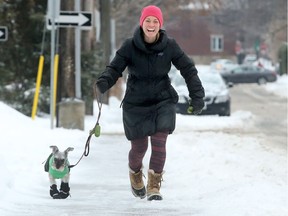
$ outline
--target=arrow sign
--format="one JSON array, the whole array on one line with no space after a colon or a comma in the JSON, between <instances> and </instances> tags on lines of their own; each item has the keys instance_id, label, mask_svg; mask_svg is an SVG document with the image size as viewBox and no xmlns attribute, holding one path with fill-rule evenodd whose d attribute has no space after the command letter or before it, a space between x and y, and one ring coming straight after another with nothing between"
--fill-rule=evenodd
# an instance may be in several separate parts
<instances>
[{"instance_id":1,"label":"arrow sign","mask_svg":"<svg viewBox=\"0 0 288 216\"><path fill-rule=\"evenodd\" d=\"M8 38L8 32L7 27L0 26L0 41L6 41Z\"/></svg>"},{"instance_id":2,"label":"arrow sign","mask_svg":"<svg viewBox=\"0 0 288 216\"><path fill-rule=\"evenodd\" d=\"M73 27L90 28L92 25L92 13L88 12L72 12L66 11L64 12L60 12L60 15L56 18L55 19L55 26L58 27ZM48 29L51 29L52 27L52 20L50 16L48 19Z\"/></svg>"}]
</instances>

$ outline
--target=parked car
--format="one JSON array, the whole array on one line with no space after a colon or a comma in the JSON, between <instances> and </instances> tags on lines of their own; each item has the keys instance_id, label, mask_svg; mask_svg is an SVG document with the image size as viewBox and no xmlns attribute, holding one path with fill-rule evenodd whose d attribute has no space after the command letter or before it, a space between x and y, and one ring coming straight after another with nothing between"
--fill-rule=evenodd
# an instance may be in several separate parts
<instances>
[{"instance_id":1,"label":"parked car","mask_svg":"<svg viewBox=\"0 0 288 216\"><path fill-rule=\"evenodd\" d=\"M228 59L217 59L212 62L211 62L210 66L210 70L213 72L215 72L215 71L219 73L220 73L224 72L229 71L237 67L239 65L235 63L232 60Z\"/></svg>"},{"instance_id":2,"label":"parked car","mask_svg":"<svg viewBox=\"0 0 288 216\"><path fill-rule=\"evenodd\" d=\"M230 116L230 108L231 100L228 86L227 86L219 73L211 72L199 72L198 74L203 86L205 90L205 97L204 99L205 103L205 107L200 115L213 115L226 116ZM179 96L179 100L176 106L176 112L182 114L187 114L188 116L187 110L189 106L189 95L187 87L184 80L179 71L175 71L171 77L171 82L177 92Z\"/></svg>"},{"instance_id":3,"label":"parked car","mask_svg":"<svg viewBox=\"0 0 288 216\"><path fill-rule=\"evenodd\" d=\"M235 83L258 83L259 85L264 84L268 82L274 82L277 80L277 76L276 72L264 68L251 65L241 65L234 69L224 73L221 73L221 75L226 82L226 83L230 82Z\"/></svg>"}]
</instances>

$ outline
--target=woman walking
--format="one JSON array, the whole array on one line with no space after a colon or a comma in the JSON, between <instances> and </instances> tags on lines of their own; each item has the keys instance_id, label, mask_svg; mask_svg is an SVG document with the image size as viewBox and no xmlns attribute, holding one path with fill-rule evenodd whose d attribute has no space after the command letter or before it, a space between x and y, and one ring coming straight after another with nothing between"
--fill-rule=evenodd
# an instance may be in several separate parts
<instances>
[{"instance_id":1,"label":"woman walking","mask_svg":"<svg viewBox=\"0 0 288 216\"><path fill-rule=\"evenodd\" d=\"M189 91L189 95L191 99L190 104L193 109L192 113L196 115L201 112L204 105L204 90L200 81L193 61L183 52L174 39L168 37L166 31L162 29L163 25L163 18L161 9L153 5L142 8L139 25L135 31L133 37L127 39L116 53L115 57L100 76L96 83L97 87L102 94L114 85L127 66L129 75L128 74L127 86L123 102L123 121L126 138L131 142L131 149L128 156L129 162L129 174L132 192L134 196L151 200L162 200L163 198L160 192L162 178L166 157L166 143L168 135L174 131L176 114L175 108L178 101L178 97L177 93L171 85L168 75L171 68L171 63L178 69L185 80ZM142 162L148 147L149 137L152 151L149 164L147 188L145 186L143 179L143 166Z\"/></svg>"}]
</instances>

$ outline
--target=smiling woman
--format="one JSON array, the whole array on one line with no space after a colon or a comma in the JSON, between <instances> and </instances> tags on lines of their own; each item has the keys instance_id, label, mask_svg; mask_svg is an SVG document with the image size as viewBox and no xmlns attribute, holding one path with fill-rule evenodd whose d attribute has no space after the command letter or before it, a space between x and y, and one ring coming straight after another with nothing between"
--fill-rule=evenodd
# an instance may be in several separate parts
<instances>
[{"instance_id":1,"label":"smiling woman","mask_svg":"<svg viewBox=\"0 0 288 216\"><path fill-rule=\"evenodd\" d=\"M150 6L143 8L142 13L140 19L140 26L142 27L144 34L144 38L145 42L150 43L154 43L158 40L159 36L159 31L160 29L163 25L163 18L161 10L157 7L152 5L153 6Z\"/></svg>"},{"instance_id":2,"label":"smiling woman","mask_svg":"<svg viewBox=\"0 0 288 216\"><path fill-rule=\"evenodd\" d=\"M194 115L200 113L204 106L203 98L205 94L203 88L193 61L184 53L175 40L169 37L163 28L163 18L161 9L153 5L149 5L142 10L138 26L135 31L133 37L126 40L117 52L115 57L105 71L101 74L96 83L98 89L102 94L114 85L127 66L129 75L128 77L126 92L123 101L123 121L126 138L131 141L131 149L128 156L130 169L129 176L133 195L142 199L147 196L147 200L163 200L160 189L166 158L166 141L169 134L173 133L175 128L176 114L176 104L178 100L178 96L175 90L172 86L168 75L172 64L179 70L186 81L193 110ZM148 142L150 139L152 153L150 158L148 174L147 191L143 179L143 166L142 162L148 148Z\"/></svg>"},{"instance_id":3,"label":"smiling woman","mask_svg":"<svg viewBox=\"0 0 288 216\"><path fill-rule=\"evenodd\" d=\"M158 40L159 36L160 24L157 18L152 16L146 17L143 23L143 27L144 37L145 42L150 43L154 43Z\"/></svg>"}]
</instances>

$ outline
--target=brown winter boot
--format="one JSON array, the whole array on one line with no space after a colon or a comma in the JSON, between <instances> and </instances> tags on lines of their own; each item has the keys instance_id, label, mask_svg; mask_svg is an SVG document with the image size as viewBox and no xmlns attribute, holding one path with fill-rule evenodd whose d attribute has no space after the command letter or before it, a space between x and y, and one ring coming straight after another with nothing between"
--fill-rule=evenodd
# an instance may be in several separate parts
<instances>
[{"instance_id":1,"label":"brown winter boot","mask_svg":"<svg viewBox=\"0 0 288 216\"><path fill-rule=\"evenodd\" d=\"M131 187L132 192L135 197L140 197L142 199L146 197L146 189L144 184L143 181L142 176L143 178L142 168L139 172L135 173L133 170L129 169L129 175L130 179Z\"/></svg>"},{"instance_id":2,"label":"brown winter boot","mask_svg":"<svg viewBox=\"0 0 288 216\"><path fill-rule=\"evenodd\" d=\"M160 195L160 190L162 179L162 175L165 173L163 172L160 174L154 172L154 170L149 169L148 172L148 176L147 193L147 200L151 201L152 200L162 200L163 198L161 194Z\"/></svg>"}]
</instances>

